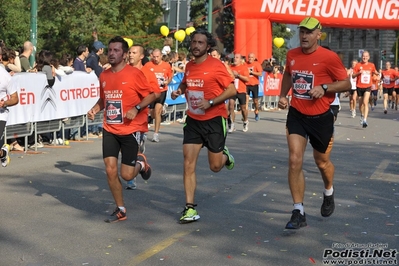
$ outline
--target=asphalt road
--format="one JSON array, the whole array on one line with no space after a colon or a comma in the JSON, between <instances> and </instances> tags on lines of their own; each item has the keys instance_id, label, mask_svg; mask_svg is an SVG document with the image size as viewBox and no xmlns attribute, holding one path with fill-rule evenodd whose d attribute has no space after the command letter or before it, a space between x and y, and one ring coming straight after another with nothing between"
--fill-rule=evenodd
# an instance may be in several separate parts
<instances>
[{"instance_id":1,"label":"asphalt road","mask_svg":"<svg viewBox=\"0 0 399 266\"><path fill-rule=\"evenodd\" d=\"M101 153L101 139L95 139L85 142L71 142L69 147L45 147L37 154L11 153L11 165L0 170L0 266L27 265L177 265L323 265L323 253L332 251L337 258L345 249L336 244L354 243L353 251L361 251L360 245L367 245L372 251L376 244L384 243L382 250L392 252L399 247L399 210L398 111L391 110L384 116L381 101L370 115L368 129L361 128L358 117L350 118L347 99L343 99L342 108L337 120L332 160L335 165L335 212L329 219L320 216L323 187L320 175L313 161L311 148L308 144L304 166L306 180L305 209L308 226L299 230L284 230L285 225L291 216L292 202L287 182L287 161L288 153L285 135L286 111L261 112L261 120L256 123L250 114L249 132L243 133L240 115L237 115L237 131L228 135L227 144L236 161L235 169L231 170L223 169L219 174L209 171L206 149L202 151L198 160L196 201L201 219L194 223L182 225L177 223L185 203L182 179L182 124L162 125L159 143L147 142L146 154L153 169L152 177L146 182L138 177L138 190L123 192L128 215L127 221L109 224L103 221L115 207L106 180ZM362 259L352 253L344 259ZM393 254L388 252L385 261ZM367 253L368 259L375 258Z\"/></svg>"}]
</instances>

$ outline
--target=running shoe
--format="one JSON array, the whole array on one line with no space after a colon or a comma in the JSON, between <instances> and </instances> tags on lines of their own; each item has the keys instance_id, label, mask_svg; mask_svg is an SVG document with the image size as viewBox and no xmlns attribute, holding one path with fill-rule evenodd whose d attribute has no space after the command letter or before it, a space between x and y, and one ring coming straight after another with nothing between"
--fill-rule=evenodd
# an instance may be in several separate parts
<instances>
[{"instance_id":1,"label":"running shoe","mask_svg":"<svg viewBox=\"0 0 399 266\"><path fill-rule=\"evenodd\" d=\"M247 132L248 130L248 126L249 122L247 121L243 123L243 132Z\"/></svg>"},{"instance_id":2,"label":"running shoe","mask_svg":"<svg viewBox=\"0 0 399 266\"><path fill-rule=\"evenodd\" d=\"M384 114L387 114L387 110L384 110Z\"/></svg>"},{"instance_id":3,"label":"running shoe","mask_svg":"<svg viewBox=\"0 0 399 266\"><path fill-rule=\"evenodd\" d=\"M362 127L365 128L369 125L368 124L366 120L363 120Z\"/></svg>"},{"instance_id":4,"label":"running shoe","mask_svg":"<svg viewBox=\"0 0 399 266\"><path fill-rule=\"evenodd\" d=\"M158 144L159 140L159 134L158 133L154 133L153 137L152 142L157 142Z\"/></svg>"},{"instance_id":5,"label":"running shoe","mask_svg":"<svg viewBox=\"0 0 399 266\"><path fill-rule=\"evenodd\" d=\"M139 148L140 153L143 153L144 155L145 151L145 142L147 138L147 135L145 134L141 134L141 136Z\"/></svg>"},{"instance_id":6,"label":"running shoe","mask_svg":"<svg viewBox=\"0 0 399 266\"><path fill-rule=\"evenodd\" d=\"M235 131L236 130L235 127L234 123L231 123L231 124L228 130L228 133L231 133Z\"/></svg>"},{"instance_id":7,"label":"running shoe","mask_svg":"<svg viewBox=\"0 0 399 266\"><path fill-rule=\"evenodd\" d=\"M143 162L145 166L144 169L141 169L140 172L141 177L145 180L148 180L151 176L152 171L150 166L147 162L146 156L143 154L139 153L137 156L137 161L139 161Z\"/></svg>"},{"instance_id":8,"label":"running shoe","mask_svg":"<svg viewBox=\"0 0 399 266\"><path fill-rule=\"evenodd\" d=\"M230 154L228 149L226 145L223 150L223 154L225 154L228 158L228 159L225 164L225 165L228 170L232 170L234 168L235 162L234 157Z\"/></svg>"},{"instance_id":9,"label":"running shoe","mask_svg":"<svg viewBox=\"0 0 399 266\"><path fill-rule=\"evenodd\" d=\"M321 207L321 214L323 217L327 217L331 216L335 209L334 196L334 194L333 194L330 196L325 196L323 192L324 199L323 197L323 203Z\"/></svg>"},{"instance_id":10,"label":"running shoe","mask_svg":"<svg viewBox=\"0 0 399 266\"><path fill-rule=\"evenodd\" d=\"M7 167L10 162L9 151L10 153L10 146L8 144L4 144L1 149L3 152L3 156L0 160L1 160L2 167Z\"/></svg>"},{"instance_id":11,"label":"running shoe","mask_svg":"<svg viewBox=\"0 0 399 266\"><path fill-rule=\"evenodd\" d=\"M191 207L185 206L184 210L181 212L182 216L180 218L179 222L182 224L193 222L201 218L200 217L194 207Z\"/></svg>"},{"instance_id":12,"label":"running shoe","mask_svg":"<svg viewBox=\"0 0 399 266\"><path fill-rule=\"evenodd\" d=\"M136 182L136 178L131 179L133 180L127 181L126 191L127 190L136 190L137 187Z\"/></svg>"},{"instance_id":13,"label":"running shoe","mask_svg":"<svg viewBox=\"0 0 399 266\"><path fill-rule=\"evenodd\" d=\"M124 212L118 207L116 207L115 211L112 213L108 219L104 220L107 223L111 223L126 220L127 218L126 211Z\"/></svg>"},{"instance_id":14,"label":"running shoe","mask_svg":"<svg viewBox=\"0 0 399 266\"><path fill-rule=\"evenodd\" d=\"M306 219L306 214L302 215L298 209L294 209L292 212L292 215L290 221L287 223L285 228L288 229L299 229L302 227L303 227L307 226Z\"/></svg>"},{"instance_id":15,"label":"running shoe","mask_svg":"<svg viewBox=\"0 0 399 266\"><path fill-rule=\"evenodd\" d=\"M361 115L360 120L360 125L363 125L363 119L364 119L363 115Z\"/></svg>"},{"instance_id":16,"label":"running shoe","mask_svg":"<svg viewBox=\"0 0 399 266\"><path fill-rule=\"evenodd\" d=\"M396 103L392 102L391 107L391 109L394 109L394 104Z\"/></svg>"},{"instance_id":17,"label":"running shoe","mask_svg":"<svg viewBox=\"0 0 399 266\"><path fill-rule=\"evenodd\" d=\"M395 105L395 109L397 112L398 109L398 105Z\"/></svg>"},{"instance_id":18,"label":"running shoe","mask_svg":"<svg viewBox=\"0 0 399 266\"><path fill-rule=\"evenodd\" d=\"M260 117L259 118L259 113L255 113L255 121L259 121Z\"/></svg>"},{"instance_id":19,"label":"running shoe","mask_svg":"<svg viewBox=\"0 0 399 266\"><path fill-rule=\"evenodd\" d=\"M351 112L351 116L352 118L356 117L356 110L352 110Z\"/></svg>"}]
</instances>

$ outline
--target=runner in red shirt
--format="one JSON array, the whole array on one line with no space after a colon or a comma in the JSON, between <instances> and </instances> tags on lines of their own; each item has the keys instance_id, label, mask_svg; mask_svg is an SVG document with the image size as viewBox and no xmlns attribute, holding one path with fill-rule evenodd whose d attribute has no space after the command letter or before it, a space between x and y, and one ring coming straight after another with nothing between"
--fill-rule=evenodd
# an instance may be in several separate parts
<instances>
[{"instance_id":1,"label":"runner in red shirt","mask_svg":"<svg viewBox=\"0 0 399 266\"><path fill-rule=\"evenodd\" d=\"M364 51L362 55L362 62L359 62L355 67L353 71L352 77L357 79L356 83L358 99L359 99L359 110L361 114L360 123L364 129L368 126L367 119L369 111L368 105L373 81L372 76L380 74L376 70L374 63L369 62L370 56L368 51Z\"/></svg>"},{"instance_id":2,"label":"runner in red shirt","mask_svg":"<svg viewBox=\"0 0 399 266\"><path fill-rule=\"evenodd\" d=\"M230 67L232 71L235 78L234 84L237 91L237 95L229 99L228 105L231 121L231 125L229 129L229 133L232 133L235 129L234 120L235 122L235 107L236 99L238 99L241 111L243 123L243 132L247 132L249 123L248 119L247 100L247 94L245 82L248 82L249 78L249 72L241 54L235 54L234 59L234 64Z\"/></svg>"},{"instance_id":3,"label":"runner in red shirt","mask_svg":"<svg viewBox=\"0 0 399 266\"><path fill-rule=\"evenodd\" d=\"M399 71L397 65L395 68L395 83L394 90L396 94L395 105L396 103L396 109L397 111L397 107L399 103Z\"/></svg>"},{"instance_id":4,"label":"runner in red shirt","mask_svg":"<svg viewBox=\"0 0 399 266\"><path fill-rule=\"evenodd\" d=\"M159 142L159 132L162 116L162 112L163 106L165 102L168 89L167 85L172 81L173 76L173 72L170 64L162 60L162 54L159 49L155 49L152 54L152 61L145 64L144 68L148 69L154 73L158 80L160 96L155 102L151 104L150 108L152 111L152 117L155 121L154 122L154 133L152 141L155 142Z\"/></svg>"},{"instance_id":5,"label":"runner in red shirt","mask_svg":"<svg viewBox=\"0 0 399 266\"><path fill-rule=\"evenodd\" d=\"M126 64L126 60L128 52L128 44L121 36L117 36L109 41L108 50L108 58L111 68L106 70L100 74L100 97L97 102L87 113L89 119L93 120L96 113L104 109L104 114L102 146L103 157L109 186L117 206L115 210L105 222L115 222L127 219L122 192L122 185L119 176L127 181L131 180L140 173L143 179L148 180L151 175L151 169L144 155L138 152L139 148L140 132L144 131L148 128L147 119L147 113L141 111L156 99L153 90L142 72L136 68ZM120 170L118 175L118 158L120 152L122 156Z\"/></svg>"},{"instance_id":6,"label":"runner in red shirt","mask_svg":"<svg viewBox=\"0 0 399 266\"><path fill-rule=\"evenodd\" d=\"M263 75L263 70L261 65L257 60L256 62L256 57L254 53L249 53L248 58L247 67L249 71L250 76L249 77L249 81L246 83L247 87L247 92L248 96L252 96L253 101L255 106L255 121L259 121L259 95L258 97L259 89L259 77Z\"/></svg>"},{"instance_id":7,"label":"runner in red shirt","mask_svg":"<svg viewBox=\"0 0 399 266\"><path fill-rule=\"evenodd\" d=\"M159 90L158 81L154 73L147 68L143 68L142 61L144 57L144 47L140 45L134 45L130 47L128 55L129 65L133 66L142 71L147 80L151 86L154 92ZM139 149L140 153L145 153L145 142L147 137L145 133L149 131L147 126L144 130L140 132L140 136ZM127 182L126 189L131 190L138 188L136 182L136 176L135 178ZM144 113L148 113L148 107L144 107L142 111ZM154 93L157 99L161 95L158 91L157 93Z\"/></svg>"},{"instance_id":8,"label":"runner in red shirt","mask_svg":"<svg viewBox=\"0 0 399 266\"><path fill-rule=\"evenodd\" d=\"M308 138L313 148L313 157L324 181L324 197L321 212L322 217L329 217L335 209L333 189L334 167L330 159L333 142L334 116L330 109L330 104L334 101L335 93L348 91L351 86L345 68L337 54L318 45L322 28L320 23L316 18L306 17L299 25L300 47L288 51L286 61L286 67L283 77L280 99L278 104L279 108L284 109L288 107L287 93L293 88L293 94L287 118L286 127L289 156L288 180L294 205L290 221L286 225L285 229L297 229L307 225L303 204L305 188L305 181L302 166Z\"/></svg>"},{"instance_id":9,"label":"runner in red shirt","mask_svg":"<svg viewBox=\"0 0 399 266\"><path fill-rule=\"evenodd\" d=\"M384 108L384 114L387 114L388 102L388 98L391 98L389 99L392 103L392 110L395 106L395 102L396 94L394 90L395 86L396 76L396 72L395 70L391 68L391 64L390 62L386 62L385 66L386 66L385 70L382 70L382 78L381 76L383 88L383 92L384 100L383 98ZM397 104L396 106L396 111L397 109Z\"/></svg>"},{"instance_id":10,"label":"runner in red shirt","mask_svg":"<svg viewBox=\"0 0 399 266\"><path fill-rule=\"evenodd\" d=\"M188 108L186 122L184 128L183 146L184 164L184 177L183 177L186 199L186 205L180 218L180 223L188 223L198 220L200 217L195 207L196 206L194 198L196 186L196 164L200 151L203 146L207 147L208 151L208 160L210 168L213 172L219 172L225 165L230 171L234 166L234 159L225 145L226 135L226 123L227 113L224 101L232 97L236 94L236 90L233 84L233 80L221 61L207 54L210 48L215 45L215 41L210 33L202 29L199 29L192 33L190 46L191 52L195 59L186 65L185 74L183 79L177 90L172 92L171 98L175 99L184 92L187 100Z\"/></svg>"}]
</instances>

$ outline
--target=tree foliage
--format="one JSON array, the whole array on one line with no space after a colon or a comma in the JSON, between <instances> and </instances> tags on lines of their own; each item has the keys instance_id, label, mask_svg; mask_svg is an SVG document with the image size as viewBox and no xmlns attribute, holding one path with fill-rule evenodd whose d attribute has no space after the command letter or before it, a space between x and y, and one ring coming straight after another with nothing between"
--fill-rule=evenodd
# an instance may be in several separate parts
<instances>
[{"instance_id":1,"label":"tree foliage","mask_svg":"<svg viewBox=\"0 0 399 266\"><path fill-rule=\"evenodd\" d=\"M37 50L46 49L59 54L67 52L72 54L78 45L84 44L90 47L93 41L92 33L95 29L98 32L99 40L105 43L111 38L116 35L124 36L132 38L135 43L144 43L148 45L155 43L162 46L162 41L159 37L159 32L153 37L148 35L149 29L157 23L157 19L161 16L163 11L158 0L79 0L62 0L42 1L38 0L38 25L37 29L38 33L37 46ZM1 5L0 18L0 33L7 46L15 48L22 45L24 41L29 40L30 30L30 6L25 3L29 0L0 0Z\"/></svg>"},{"instance_id":2,"label":"tree foliage","mask_svg":"<svg viewBox=\"0 0 399 266\"><path fill-rule=\"evenodd\" d=\"M291 39L295 32L288 30L287 31L287 26L286 24L276 23L272 23L272 40L277 37L282 38L285 40L284 44L282 47L278 48L274 45L272 46L273 52L272 50L273 56L281 65L281 61L285 59L287 51L287 40Z\"/></svg>"}]
</instances>

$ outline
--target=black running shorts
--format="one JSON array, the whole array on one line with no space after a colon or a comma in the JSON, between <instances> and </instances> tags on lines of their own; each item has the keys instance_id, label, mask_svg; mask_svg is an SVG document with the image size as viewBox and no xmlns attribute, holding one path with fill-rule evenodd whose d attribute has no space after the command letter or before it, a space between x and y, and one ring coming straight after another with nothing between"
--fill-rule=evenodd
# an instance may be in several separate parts
<instances>
[{"instance_id":1,"label":"black running shorts","mask_svg":"<svg viewBox=\"0 0 399 266\"><path fill-rule=\"evenodd\" d=\"M225 145L226 135L226 120L221 116L216 117L208 120L202 121L196 120L187 115L185 124L183 129L184 133L183 144L201 144L206 147L207 147L210 152L217 153L223 151Z\"/></svg>"},{"instance_id":2,"label":"black running shorts","mask_svg":"<svg viewBox=\"0 0 399 266\"><path fill-rule=\"evenodd\" d=\"M250 97L252 92L252 97L253 99L257 99L258 98L259 90L259 86L257 85L247 85L247 93Z\"/></svg>"},{"instance_id":3,"label":"black running shorts","mask_svg":"<svg viewBox=\"0 0 399 266\"><path fill-rule=\"evenodd\" d=\"M366 91L367 92L371 92L371 87L367 87L369 88L357 88L357 93L358 97L363 97Z\"/></svg>"},{"instance_id":4,"label":"black running shorts","mask_svg":"<svg viewBox=\"0 0 399 266\"><path fill-rule=\"evenodd\" d=\"M383 86L383 94L388 94L388 96L392 96L394 88L384 88Z\"/></svg>"},{"instance_id":5,"label":"black running shorts","mask_svg":"<svg viewBox=\"0 0 399 266\"><path fill-rule=\"evenodd\" d=\"M161 92L161 93L158 99L157 99L153 102L150 104L150 109L154 109L156 103L161 103L159 104L164 105L165 101L166 101L167 91L163 91L165 92Z\"/></svg>"},{"instance_id":6,"label":"black running shorts","mask_svg":"<svg viewBox=\"0 0 399 266\"><path fill-rule=\"evenodd\" d=\"M114 157L118 158L120 152L122 156L121 162L126 165L132 166L136 165L137 156L139 147L140 136L140 132L136 132L129 135L119 135L113 134L103 129L102 150L103 148L103 158Z\"/></svg>"},{"instance_id":7,"label":"black running shorts","mask_svg":"<svg viewBox=\"0 0 399 266\"><path fill-rule=\"evenodd\" d=\"M313 148L319 152L324 153L326 152L334 133L334 116L331 110L328 111L320 115L312 116L308 116L304 115L291 106L290 106L287 118L286 127L288 131L288 134L297 134L307 139L309 138L311 144Z\"/></svg>"}]
</instances>

